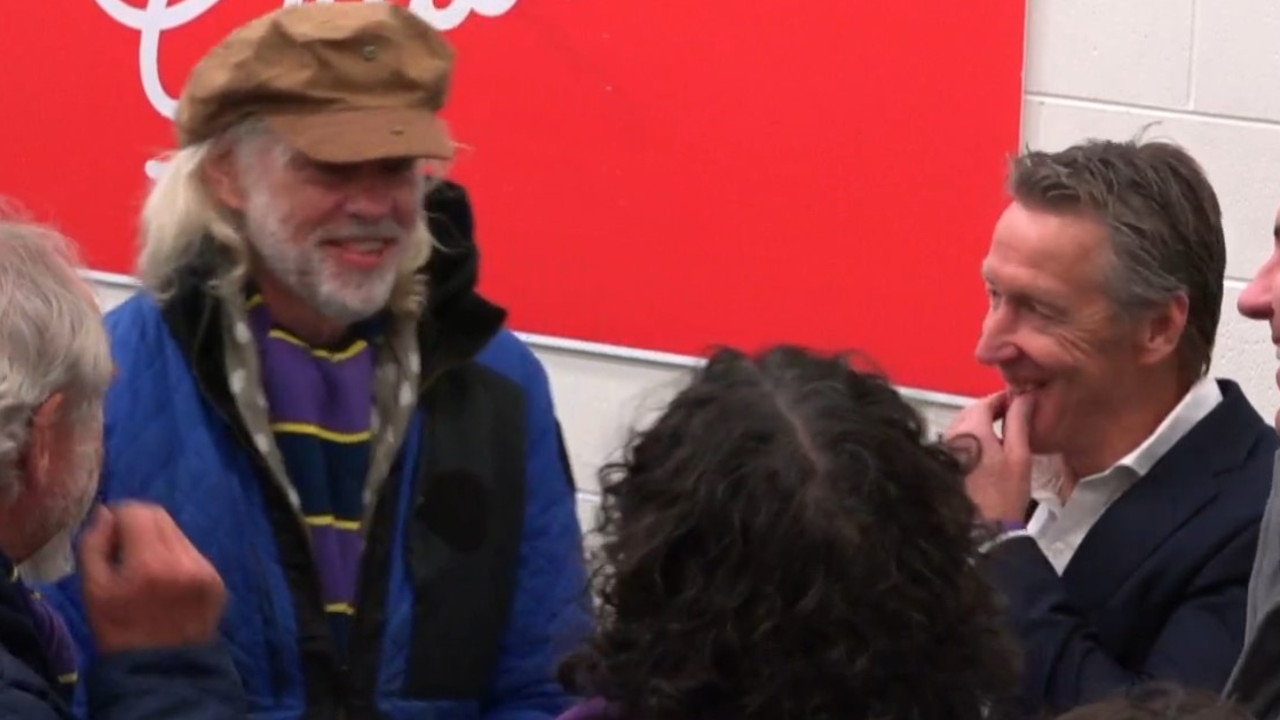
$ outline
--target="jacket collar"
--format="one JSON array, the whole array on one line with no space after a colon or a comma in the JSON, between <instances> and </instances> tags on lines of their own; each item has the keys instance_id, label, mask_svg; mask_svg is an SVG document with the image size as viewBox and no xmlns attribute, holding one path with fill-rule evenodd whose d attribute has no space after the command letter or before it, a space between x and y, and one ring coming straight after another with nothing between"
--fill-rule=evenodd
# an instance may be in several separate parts
<instances>
[{"instance_id":1,"label":"jacket collar","mask_svg":"<svg viewBox=\"0 0 1280 720\"><path fill-rule=\"evenodd\" d=\"M1247 461L1259 444L1273 437L1274 431L1257 413L1236 383L1228 380L1217 380L1224 399L1184 435L1143 477L1108 508L1085 537L1062 575L1069 582L1077 575L1081 581L1072 584L1080 591L1079 601L1086 606L1100 605L1174 532L1222 492L1225 486L1222 476L1237 469Z\"/></svg>"},{"instance_id":2,"label":"jacket collar","mask_svg":"<svg viewBox=\"0 0 1280 720\"><path fill-rule=\"evenodd\" d=\"M15 566L7 556L0 552L0 648L28 668L42 677L50 688L60 688L51 660L34 623L28 597L29 591L18 577Z\"/></svg>"}]
</instances>

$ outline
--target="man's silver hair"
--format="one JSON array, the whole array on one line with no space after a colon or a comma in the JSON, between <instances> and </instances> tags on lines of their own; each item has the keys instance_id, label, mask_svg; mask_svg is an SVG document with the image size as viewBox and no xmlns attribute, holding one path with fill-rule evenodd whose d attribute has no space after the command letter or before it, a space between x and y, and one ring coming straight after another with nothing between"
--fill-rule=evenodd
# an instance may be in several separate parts
<instances>
[{"instance_id":1,"label":"man's silver hair","mask_svg":"<svg viewBox=\"0 0 1280 720\"><path fill-rule=\"evenodd\" d=\"M78 257L73 243L54 229L24 221L0 218L0 500L11 500L20 492L24 481L21 460L28 445L33 412L53 394L65 392L67 411L87 418L98 414L113 376L113 364L101 313L86 284L77 278Z\"/></svg>"},{"instance_id":2,"label":"man's silver hair","mask_svg":"<svg viewBox=\"0 0 1280 720\"><path fill-rule=\"evenodd\" d=\"M164 171L152 188L143 205L140 228L141 250L136 269L145 287L154 295L163 300L173 295L184 272L212 246L219 246L231 260L214 280L216 285L242 286L248 273L251 256L241 217L218 201L207 185L204 166L213 154L228 149L233 151L237 173L250 173L259 171L252 161L259 143L268 143L277 162L286 162L294 151L260 119L250 119L215 138L180 149L170 158ZM420 214L411 237L411 246L401 265L389 304L392 313L415 316L425 305L425 283L417 271L428 261L433 244L424 216Z\"/></svg>"}]
</instances>

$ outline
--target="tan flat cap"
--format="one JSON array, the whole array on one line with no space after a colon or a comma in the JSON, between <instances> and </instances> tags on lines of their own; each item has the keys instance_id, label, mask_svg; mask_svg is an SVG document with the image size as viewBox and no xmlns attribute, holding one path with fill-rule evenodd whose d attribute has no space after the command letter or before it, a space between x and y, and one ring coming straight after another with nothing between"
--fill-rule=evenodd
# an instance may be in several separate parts
<instances>
[{"instance_id":1,"label":"tan flat cap","mask_svg":"<svg viewBox=\"0 0 1280 720\"><path fill-rule=\"evenodd\" d=\"M306 3L277 10L237 28L196 64L180 97L175 120L180 147L205 141L249 118L261 117L297 151L323 162L353 162L392 157L452 158L454 149L439 115L447 96L453 68L453 51L440 32L403 7L386 3Z\"/></svg>"}]
</instances>

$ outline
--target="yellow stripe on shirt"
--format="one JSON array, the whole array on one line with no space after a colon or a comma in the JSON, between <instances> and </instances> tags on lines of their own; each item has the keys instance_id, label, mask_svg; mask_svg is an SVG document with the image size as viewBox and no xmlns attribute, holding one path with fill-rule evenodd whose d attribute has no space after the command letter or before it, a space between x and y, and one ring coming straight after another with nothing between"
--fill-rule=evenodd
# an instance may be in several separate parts
<instances>
[{"instance_id":1,"label":"yellow stripe on shirt","mask_svg":"<svg viewBox=\"0 0 1280 720\"><path fill-rule=\"evenodd\" d=\"M308 525L317 526L332 526L341 530L358 531L362 525L359 521L339 520L334 515L328 514L322 515L313 515L305 516L305 520Z\"/></svg>"},{"instance_id":2,"label":"yellow stripe on shirt","mask_svg":"<svg viewBox=\"0 0 1280 720\"><path fill-rule=\"evenodd\" d=\"M289 343L305 350L315 357L335 362L342 362L358 354L368 347L368 342L362 339L355 341L352 345L342 351L330 351L315 349L299 338L279 329L272 329L268 334L270 338L277 339Z\"/></svg>"},{"instance_id":3,"label":"yellow stripe on shirt","mask_svg":"<svg viewBox=\"0 0 1280 720\"><path fill-rule=\"evenodd\" d=\"M372 436L371 431L366 431L354 433L342 433L326 429L314 424L291 422L271 423L271 429L276 433L298 434L315 436L331 442L348 444L368 441Z\"/></svg>"}]
</instances>

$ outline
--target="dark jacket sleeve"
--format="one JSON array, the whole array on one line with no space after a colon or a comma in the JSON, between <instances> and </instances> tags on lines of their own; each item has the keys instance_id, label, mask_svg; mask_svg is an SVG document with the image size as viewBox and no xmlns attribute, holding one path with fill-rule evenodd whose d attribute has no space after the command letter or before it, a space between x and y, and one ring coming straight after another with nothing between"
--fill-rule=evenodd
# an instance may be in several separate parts
<instances>
[{"instance_id":1,"label":"dark jacket sleeve","mask_svg":"<svg viewBox=\"0 0 1280 720\"><path fill-rule=\"evenodd\" d=\"M247 704L237 673L227 652L220 644L176 649L126 652L100 656L91 664L87 681L89 716L95 720L231 720L247 717Z\"/></svg>"},{"instance_id":2,"label":"dark jacket sleeve","mask_svg":"<svg viewBox=\"0 0 1280 720\"><path fill-rule=\"evenodd\" d=\"M1106 697L1129 686L1155 678L1221 692L1243 642L1247 585L1257 536L1257 525L1227 542L1205 567L1177 606L1141 661L1124 666L1099 645L1096 630L1068 600L1060 577L1031 537L1016 537L1000 543L991 550L986 564L991 581L1006 597L1012 624L1023 645L1025 670L1024 690L1028 703L1054 713Z\"/></svg>"},{"instance_id":3,"label":"dark jacket sleeve","mask_svg":"<svg viewBox=\"0 0 1280 720\"><path fill-rule=\"evenodd\" d=\"M39 675L5 652L0 651L0 720L71 720L72 716L65 702Z\"/></svg>"}]
</instances>

